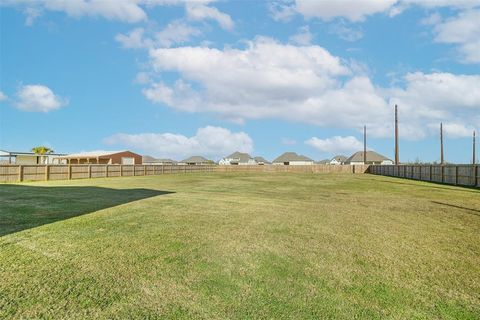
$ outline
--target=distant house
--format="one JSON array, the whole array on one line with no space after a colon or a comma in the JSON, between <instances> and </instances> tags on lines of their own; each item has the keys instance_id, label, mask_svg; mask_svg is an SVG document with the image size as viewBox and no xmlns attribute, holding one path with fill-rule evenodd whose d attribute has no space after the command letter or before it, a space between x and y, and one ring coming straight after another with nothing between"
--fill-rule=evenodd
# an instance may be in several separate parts
<instances>
[{"instance_id":1,"label":"distant house","mask_svg":"<svg viewBox=\"0 0 480 320\"><path fill-rule=\"evenodd\" d=\"M376 152L372 151L367 151L366 154L366 164L388 165L393 164L392 160ZM345 161L345 164L356 165L361 165L365 164L364 161L364 153L363 151L359 151L355 153Z\"/></svg>"},{"instance_id":2,"label":"distant house","mask_svg":"<svg viewBox=\"0 0 480 320\"><path fill-rule=\"evenodd\" d=\"M142 164L151 165L176 165L177 163L177 161L170 159L157 159L147 155L143 156L142 157Z\"/></svg>"},{"instance_id":3,"label":"distant house","mask_svg":"<svg viewBox=\"0 0 480 320\"><path fill-rule=\"evenodd\" d=\"M210 165L215 163L211 160L209 160L201 156L193 156L179 162L178 164L181 165Z\"/></svg>"},{"instance_id":4,"label":"distant house","mask_svg":"<svg viewBox=\"0 0 480 320\"><path fill-rule=\"evenodd\" d=\"M270 162L264 158L260 156L256 156L258 157L254 157L255 162L259 165L264 165L271 164L271 162Z\"/></svg>"},{"instance_id":5,"label":"distant house","mask_svg":"<svg viewBox=\"0 0 480 320\"><path fill-rule=\"evenodd\" d=\"M334 157L329 161L329 164L334 165L340 165L344 164L347 159L347 157L343 155L338 155Z\"/></svg>"},{"instance_id":6,"label":"distant house","mask_svg":"<svg viewBox=\"0 0 480 320\"><path fill-rule=\"evenodd\" d=\"M220 166L221 165L256 165L257 163L254 158L253 158L247 153L242 153L237 151L228 156L227 156L219 161Z\"/></svg>"},{"instance_id":7,"label":"distant house","mask_svg":"<svg viewBox=\"0 0 480 320\"><path fill-rule=\"evenodd\" d=\"M142 156L138 154L134 153L130 151L94 151L88 152L64 155L56 158L60 160L65 160L69 164L120 164L127 165L142 164Z\"/></svg>"},{"instance_id":8,"label":"distant house","mask_svg":"<svg viewBox=\"0 0 480 320\"><path fill-rule=\"evenodd\" d=\"M313 165L314 161L311 159L305 156L296 154L297 153L291 152L286 152L274 160L273 159L273 164L276 165Z\"/></svg>"},{"instance_id":9,"label":"distant house","mask_svg":"<svg viewBox=\"0 0 480 320\"><path fill-rule=\"evenodd\" d=\"M36 154L32 152L15 152L0 150L0 164L12 164L23 165L46 164L62 164L62 161L57 159L60 156L64 156L64 154L56 154L56 153L41 155Z\"/></svg>"},{"instance_id":10,"label":"distant house","mask_svg":"<svg viewBox=\"0 0 480 320\"><path fill-rule=\"evenodd\" d=\"M329 165L331 160L329 159L324 159L322 160L321 160L317 162L316 163L316 164L325 165Z\"/></svg>"}]
</instances>

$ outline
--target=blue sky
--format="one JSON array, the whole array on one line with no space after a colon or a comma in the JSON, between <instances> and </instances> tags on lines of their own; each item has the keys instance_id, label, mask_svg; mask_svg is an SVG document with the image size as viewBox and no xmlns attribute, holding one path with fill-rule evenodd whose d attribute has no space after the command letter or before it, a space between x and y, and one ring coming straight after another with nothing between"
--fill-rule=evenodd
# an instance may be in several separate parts
<instances>
[{"instance_id":1,"label":"blue sky","mask_svg":"<svg viewBox=\"0 0 480 320\"><path fill-rule=\"evenodd\" d=\"M443 121L445 128L447 161L461 163L471 162L471 135L480 125L480 1L460 0L453 1L379 0L349 1L278 1L84 0L54 1L0 0L0 149L26 151L37 145L48 145L58 152L67 153L83 151L128 149L143 154L180 159L197 153L216 160L236 150L272 159L285 151L295 151L318 160L338 154L350 154L362 148L362 126L368 125L368 147L393 158L393 104L398 103L400 112L401 160L439 161L438 125Z\"/></svg>"}]
</instances>

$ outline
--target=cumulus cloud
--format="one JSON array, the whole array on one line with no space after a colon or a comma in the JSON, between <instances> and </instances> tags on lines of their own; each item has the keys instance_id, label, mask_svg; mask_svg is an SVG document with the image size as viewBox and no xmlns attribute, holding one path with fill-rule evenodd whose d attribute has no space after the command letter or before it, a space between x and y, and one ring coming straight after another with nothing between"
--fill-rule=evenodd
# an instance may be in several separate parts
<instances>
[{"instance_id":1,"label":"cumulus cloud","mask_svg":"<svg viewBox=\"0 0 480 320\"><path fill-rule=\"evenodd\" d=\"M6 94L4 94L1 90L0 92L0 102L3 101L7 100L8 98Z\"/></svg>"},{"instance_id":2,"label":"cumulus cloud","mask_svg":"<svg viewBox=\"0 0 480 320\"><path fill-rule=\"evenodd\" d=\"M299 27L298 33L290 37L290 41L299 45L310 45L312 41L313 36L310 31L308 26L304 26L300 28Z\"/></svg>"},{"instance_id":3,"label":"cumulus cloud","mask_svg":"<svg viewBox=\"0 0 480 320\"><path fill-rule=\"evenodd\" d=\"M408 73L399 86L385 88L374 85L371 80L340 58L333 55L323 48L315 45L299 46L279 43L269 38L257 38L242 49L230 48L220 49L201 47L162 48L149 51L152 69L161 76L165 72L175 72L179 76L173 83L157 82L142 90L145 97L153 102L184 112L205 112L217 114L221 118L233 120L240 123L249 119L280 119L328 127L360 129L367 124L370 136L387 137L393 134L393 104L400 104L403 137L410 139L420 139L431 133L429 126L446 120L473 125L476 121L480 103L479 75L457 75L449 73Z\"/></svg>"},{"instance_id":4,"label":"cumulus cloud","mask_svg":"<svg viewBox=\"0 0 480 320\"><path fill-rule=\"evenodd\" d=\"M458 45L458 49L462 60L467 63L480 63L480 10L469 10L459 13L458 15L441 22L437 22L434 27L435 37L435 41L441 43L445 43Z\"/></svg>"},{"instance_id":5,"label":"cumulus cloud","mask_svg":"<svg viewBox=\"0 0 480 320\"><path fill-rule=\"evenodd\" d=\"M208 19L215 20L223 28L227 30L232 30L234 26L234 22L229 15L219 11L217 8L193 1L194 2L187 2L186 6L187 14L188 18L195 20L203 20Z\"/></svg>"},{"instance_id":6,"label":"cumulus cloud","mask_svg":"<svg viewBox=\"0 0 480 320\"><path fill-rule=\"evenodd\" d=\"M188 16L192 19L199 20L212 19L216 21L224 28L229 30L233 28L234 23L229 15L219 11L216 7L209 6L215 0L117 0L113 1L97 0L38 0L34 1L30 0L3 0L0 5L18 7L22 8L27 17L26 22L27 25L32 25L35 19L39 17L43 11L49 11L62 12L72 17L79 18L84 16L99 17L129 23L137 23L148 19L146 8L157 6L173 6L184 5Z\"/></svg>"},{"instance_id":7,"label":"cumulus cloud","mask_svg":"<svg viewBox=\"0 0 480 320\"><path fill-rule=\"evenodd\" d=\"M17 95L17 100L15 105L19 109L24 111L41 112L47 112L55 110L60 108L68 104L67 98L66 99L54 94L52 90L46 86L42 85L24 85L19 88Z\"/></svg>"},{"instance_id":8,"label":"cumulus cloud","mask_svg":"<svg viewBox=\"0 0 480 320\"><path fill-rule=\"evenodd\" d=\"M363 143L353 136L348 136L344 137L340 136L335 136L330 138L322 139L315 137L310 138L310 139L305 141L305 145L306 144L314 148L318 151L322 153L335 154L349 154L363 149Z\"/></svg>"},{"instance_id":9,"label":"cumulus cloud","mask_svg":"<svg viewBox=\"0 0 480 320\"><path fill-rule=\"evenodd\" d=\"M428 9L433 9L443 7L449 7L462 10L469 9L479 5L478 0L437 0L433 1L417 0L353 0L331 1L305 0L297 0L289 5L284 2L271 6L271 11L275 20L286 20L296 13L303 15L306 19L317 18L328 21L338 18L346 19L351 22L362 22L369 16L376 14L387 14L390 16L398 15L411 6L419 6Z\"/></svg>"},{"instance_id":10,"label":"cumulus cloud","mask_svg":"<svg viewBox=\"0 0 480 320\"><path fill-rule=\"evenodd\" d=\"M124 146L124 147L139 150L157 157L165 157L177 159L183 159L193 155L201 155L208 158L219 159L227 154L237 151L249 153L253 151L253 142L249 135L243 132L234 132L222 127L207 126L203 128L199 128L194 136L188 137L180 134L166 133L149 133L131 134L119 133L104 139L105 144Z\"/></svg>"}]
</instances>

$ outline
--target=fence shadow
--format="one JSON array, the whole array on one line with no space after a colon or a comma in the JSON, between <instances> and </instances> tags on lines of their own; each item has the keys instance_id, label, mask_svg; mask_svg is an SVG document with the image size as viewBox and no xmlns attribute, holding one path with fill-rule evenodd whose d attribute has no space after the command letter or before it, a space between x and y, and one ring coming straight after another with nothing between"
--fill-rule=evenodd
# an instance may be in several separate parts
<instances>
[{"instance_id":1,"label":"fence shadow","mask_svg":"<svg viewBox=\"0 0 480 320\"><path fill-rule=\"evenodd\" d=\"M89 187L73 186L65 187L61 186L53 187L14 185L0 185L0 237L8 234L90 213L99 210L147 198L173 193L174 192L137 188L139 189L116 189L97 187Z\"/></svg>"},{"instance_id":2,"label":"fence shadow","mask_svg":"<svg viewBox=\"0 0 480 320\"><path fill-rule=\"evenodd\" d=\"M450 184L433 181L419 180L408 178L392 176L385 176L376 174L372 174L378 177L389 177L397 181L391 181L383 179L370 179L370 180L379 182L383 182L398 185L407 185L424 188L430 188L444 190L454 190L457 192L463 192L480 193L480 189L477 187ZM422 182L430 185L423 185L414 182Z\"/></svg>"},{"instance_id":3,"label":"fence shadow","mask_svg":"<svg viewBox=\"0 0 480 320\"><path fill-rule=\"evenodd\" d=\"M436 204L450 207L464 210L468 211L472 211L471 212L470 214L478 216L480 216L480 210L466 207L456 205L442 202L434 201L431 202Z\"/></svg>"}]
</instances>

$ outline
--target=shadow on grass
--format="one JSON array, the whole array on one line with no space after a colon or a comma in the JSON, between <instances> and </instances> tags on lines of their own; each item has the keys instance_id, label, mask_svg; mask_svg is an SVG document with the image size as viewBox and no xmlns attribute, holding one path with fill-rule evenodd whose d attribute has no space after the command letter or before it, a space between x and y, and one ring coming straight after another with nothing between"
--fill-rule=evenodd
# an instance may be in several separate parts
<instances>
[{"instance_id":1,"label":"shadow on grass","mask_svg":"<svg viewBox=\"0 0 480 320\"><path fill-rule=\"evenodd\" d=\"M52 187L17 185L0 185L0 237L11 233L86 214L99 210L147 198L173 193L173 192L153 190L149 189L115 189L96 187L82 187L78 186L66 187L60 186Z\"/></svg>"},{"instance_id":2,"label":"shadow on grass","mask_svg":"<svg viewBox=\"0 0 480 320\"><path fill-rule=\"evenodd\" d=\"M400 185L407 185L424 188L430 188L444 190L449 190L449 191L453 190L461 192L465 192L480 193L480 188L471 186L458 185L443 183L432 181L419 180L407 178L390 176L386 176L376 175L378 177L387 177L393 179L397 181L392 181L381 179L368 179L372 181L382 182ZM423 185L415 183L409 181L414 181L416 182L430 184L428 185ZM453 189L457 187L459 189Z\"/></svg>"},{"instance_id":3,"label":"shadow on grass","mask_svg":"<svg viewBox=\"0 0 480 320\"><path fill-rule=\"evenodd\" d=\"M456 205L452 204L435 201L433 201L431 202L440 205L451 207L464 210L471 211L473 212L469 214L480 216L480 210L466 207Z\"/></svg>"}]
</instances>

